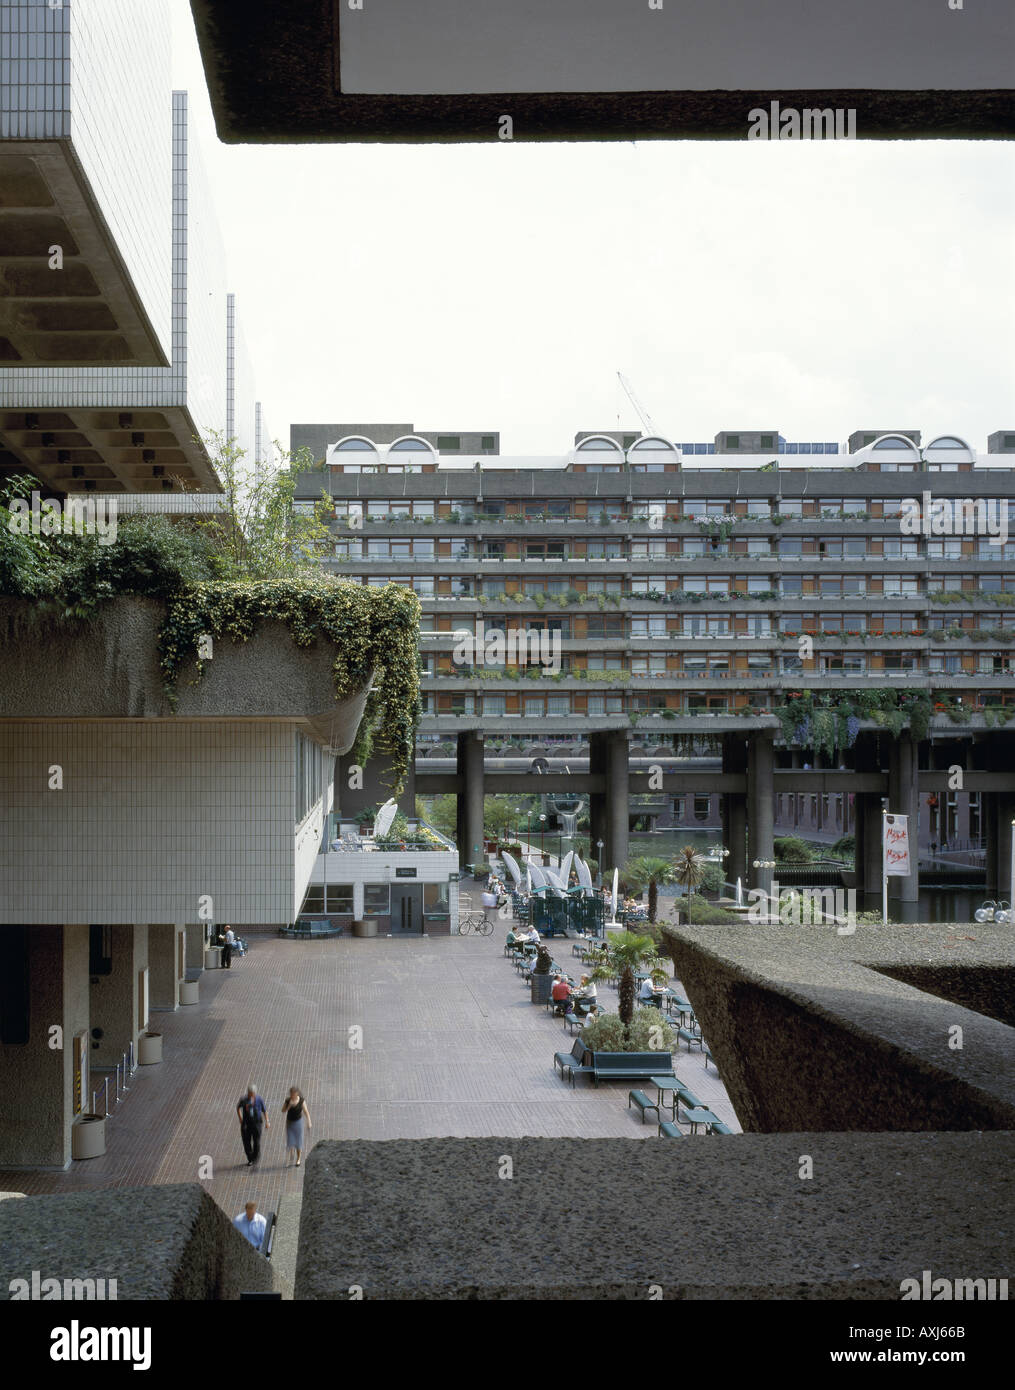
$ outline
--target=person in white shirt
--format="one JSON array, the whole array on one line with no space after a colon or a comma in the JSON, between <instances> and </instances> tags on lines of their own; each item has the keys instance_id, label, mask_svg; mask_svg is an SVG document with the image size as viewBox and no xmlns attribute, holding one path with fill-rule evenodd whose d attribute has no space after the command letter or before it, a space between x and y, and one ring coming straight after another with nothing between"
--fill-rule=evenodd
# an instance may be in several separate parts
<instances>
[{"instance_id":1,"label":"person in white shirt","mask_svg":"<svg viewBox=\"0 0 1015 1390\"><path fill-rule=\"evenodd\" d=\"M260 1250L267 1226L267 1221L265 1217L257 1212L256 1203L248 1200L243 1211L234 1218L233 1224L255 1249Z\"/></svg>"},{"instance_id":2,"label":"person in white shirt","mask_svg":"<svg viewBox=\"0 0 1015 1390\"><path fill-rule=\"evenodd\" d=\"M643 981L639 991L639 999L644 1000L650 1000L654 999L656 991L651 977L649 976Z\"/></svg>"},{"instance_id":3,"label":"person in white shirt","mask_svg":"<svg viewBox=\"0 0 1015 1390\"><path fill-rule=\"evenodd\" d=\"M224 929L224 945L222 951L222 966L227 969L231 968L232 952L236 945L236 937L230 925Z\"/></svg>"}]
</instances>

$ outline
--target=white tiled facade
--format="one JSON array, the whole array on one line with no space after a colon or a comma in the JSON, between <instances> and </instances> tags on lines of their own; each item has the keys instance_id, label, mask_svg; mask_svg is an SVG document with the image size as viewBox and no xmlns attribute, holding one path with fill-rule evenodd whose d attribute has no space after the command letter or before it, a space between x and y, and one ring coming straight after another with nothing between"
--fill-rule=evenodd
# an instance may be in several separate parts
<instances>
[{"instance_id":1,"label":"white tiled facade","mask_svg":"<svg viewBox=\"0 0 1015 1390\"><path fill-rule=\"evenodd\" d=\"M170 27L167 0L64 0L53 8L44 0L0 0L0 138L16 140L69 140L167 357L171 347L171 195Z\"/></svg>"},{"instance_id":2,"label":"white tiled facade","mask_svg":"<svg viewBox=\"0 0 1015 1390\"><path fill-rule=\"evenodd\" d=\"M293 922L315 863L330 798L331 759L321 758L320 784L302 821L297 825L294 723L287 721L138 721L66 722L35 721L0 723L0 830L5 871L0 877L0 920L43 925L83 920L110 924L203 920L201 899L211 897L211 920L237 924ZM56 766L61 769L62 789L50 788Z\"/></svg>"}]
</instances>

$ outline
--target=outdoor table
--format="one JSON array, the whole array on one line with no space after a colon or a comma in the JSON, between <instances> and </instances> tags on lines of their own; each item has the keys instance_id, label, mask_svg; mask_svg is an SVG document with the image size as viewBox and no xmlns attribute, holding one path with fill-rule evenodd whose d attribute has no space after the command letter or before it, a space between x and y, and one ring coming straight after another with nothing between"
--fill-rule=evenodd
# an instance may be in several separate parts
<instances>
[{"instance_id":1,"label":"outdoor table","mask_svg":"<svg viewBox=\"0 0 1015 1390\"><path fill-rule=\"evenodd\" d=\"M664 1093L671 1093L667 1103L675 1115L677 1107L677 1097L676 1092L683 1089L683 1083L673 1076L651 1076L649 1082L657 1087L657 1105L661 1107L664 1102Z\"/></svg>"},{"instance_id":2,"label":"outdoor table","mask_svg":"<svg viewBox=\"0 0 1015 1390\"><path fill-rule=\"evenodd\" d=\"M709 1109L703 1107L685 1110L687 1120L691 1125L691 1131L692 1135L697 1133L697 1125L702 1124L707 1128L713 1123L718 1122L718 1117Z\"/></svg>"}]
</instances>

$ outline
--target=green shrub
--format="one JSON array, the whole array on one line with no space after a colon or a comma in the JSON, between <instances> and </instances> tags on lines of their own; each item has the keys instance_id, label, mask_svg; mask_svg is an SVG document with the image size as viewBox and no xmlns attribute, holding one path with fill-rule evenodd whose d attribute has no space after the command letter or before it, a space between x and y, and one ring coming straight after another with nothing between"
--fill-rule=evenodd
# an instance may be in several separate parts
<instances>
[{"instance_id":1,"label":"green shrub","mask_svg":"<svg viewBox=\"0 0 1015 1390\"><path fill-rule=\"evenodd\" d=\"M774 843L775 860L784 863L811 863L815 857L813 850L799 837L792 836L776 837Z\"/></svg>"},{"instance_id":2,"label":"green shrub","mask_svg":"<svg viewBox=\"0 0 1015 1390\"><path fill-rule=\"evenodd\" d=\"M582 1041L589 1050L607 1052L627 1052L670 1051L675 1036L671 1027L658 1009L646 1007L636 1009L629 1029L627 1033L618 1014L604 1014L583 1028L581 1032Z\"/></svg>"}]
</instances>

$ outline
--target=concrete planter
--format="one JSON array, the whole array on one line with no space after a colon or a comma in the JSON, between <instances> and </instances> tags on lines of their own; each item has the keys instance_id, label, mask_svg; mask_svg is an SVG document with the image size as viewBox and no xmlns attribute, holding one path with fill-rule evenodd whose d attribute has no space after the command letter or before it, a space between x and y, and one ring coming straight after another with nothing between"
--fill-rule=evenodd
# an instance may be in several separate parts
<instances>
[{"instance_id":1,"label":"concrete planter","mask_svg":"<svg viewBox=\"0 0 1015 1390\"><path fill-rule=\"evenodd\" d=\"M160 1063L163 1059L163 1039L160 1033L145 1032L139 1039L138 1056L139 1065L150 1065Z\"/></svg>"},{"instance_id":2,"label":"concrete planter","mask_svg":"<svg viewBox=\"0 0 1015 1390\"><path fill-rule=\"evenodd\" d=\"M352 927L353 935L357 937L376 937L378 933L378 925L376 919L364 919L362 920L353 922Z\"/></svg>"},{"instance_id":3,"label":"concrete planter","mask_svg":"<svg viewBox=\"0 0 1015 1390\"><path fill-rule=\"evenodd\" d=\"M205 955L204 962L206 970L216 969L221 968L221 947L209 946L205 948Z\"/></svg>"},{"instance_id":4,"label":"concrete planter","mask_svg":"<svg viewBox=\"0 0 1015 1390\"><path fill-rule=\"evenodd\" d=\"M72 1158L77 1160L94 1158L105 1155L106 1149L106 1117L92 1114L84 1114L79 1117L72 1127L71 1133L72 1141Z\"/></svg>"},{"instance_id":5,"label":"concrete planter","mask_svg":"<svg viewBox=\"0 0 1015 1390\"><path fill-rule=\"evenodd\" d=\"M531 1000L532 1004L545 1004L550 997L552 988L553 978L550 974L531 974L530 979Z\"/></svg>"},{"instance_id":6,"label":"concrete planter","mask_svg":"<svg viewBox=\"0 0 1015 1390\"><path fill-rule=\"evenodd\" d=\"M196 1005L199 1001L199 980L181 982L180 989L180 1005Z\"/></svg>"}]
</instances>

